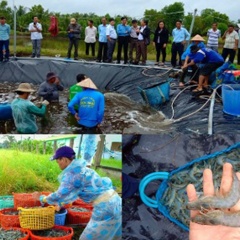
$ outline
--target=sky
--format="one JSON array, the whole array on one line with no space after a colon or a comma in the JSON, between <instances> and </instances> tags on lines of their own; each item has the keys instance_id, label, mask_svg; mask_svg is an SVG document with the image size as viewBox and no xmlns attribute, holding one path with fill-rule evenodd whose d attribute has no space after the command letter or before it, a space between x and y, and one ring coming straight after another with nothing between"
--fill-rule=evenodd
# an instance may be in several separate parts
<instances>
[{"instance_id":1,"label":"sky","mask_svg":"<svg viewBox=\"0 0 240 240\"><path fill-rule=\"evenodd\" d=\"M240 13L239 9L240 7L239 0L232 1L210 0L211 1L203 0L194 1L192 0L175 0L177 1L167 0L162 1L160 0L130 0L122 2L123 1L113 0L74 0L68 1L60 0L8 0L9 6L13 5L14 1L16 6L22 5L27 7L31 7L35 5L41 4L44 8L54 12L69 13L77 12L84 13L88 13L92 12L98 15L103 15L108 13L112 16L119 14L120 15L127 15L139 19L143 16L145 9L152 9L161 10L164 6L172 4L175 2L183 2L185 9L185 15L189 12L193 12L196 7L199 15L202 9L209 8L214 9L219 12L227 14L231 20L236 21L240 18Z\"/></svg>"}]
</instances>

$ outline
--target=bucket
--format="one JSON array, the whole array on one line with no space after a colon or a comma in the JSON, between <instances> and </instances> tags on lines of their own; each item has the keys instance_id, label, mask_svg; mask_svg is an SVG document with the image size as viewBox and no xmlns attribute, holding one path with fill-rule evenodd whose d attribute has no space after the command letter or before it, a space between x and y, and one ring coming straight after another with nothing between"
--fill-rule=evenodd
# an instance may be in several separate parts
<instances>
[{"instance_id":1,"label":"bucket","mask_svg":"<svg viewBox=\"0 0 240 240\"><path fill-rule=\"evenodd\" d=\"M63 209L60 213L56 214L55 212L55 225L62 226L66 225L65 224L66 217L67 211L65 208L64 211Z\"/></svg>"},{"instance_id":2,"label":"bucket","mask_svg":"<svg viewBox=\"0 0 240 240\"><path fill-rule=\"evenodd\" d=\"M222 87L222 91L223 107L223 111L228 114L235 116L240 116L240 84L223 84Z\"/></svg>"}]
</instances>

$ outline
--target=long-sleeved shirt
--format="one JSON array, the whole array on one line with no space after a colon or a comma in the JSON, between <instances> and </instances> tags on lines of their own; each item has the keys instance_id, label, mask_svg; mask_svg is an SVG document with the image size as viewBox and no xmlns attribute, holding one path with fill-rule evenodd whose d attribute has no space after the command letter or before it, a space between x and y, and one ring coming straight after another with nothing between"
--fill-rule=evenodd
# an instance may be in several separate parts
<instances>
[{"instance_id":1,"label":"long-sleeved shirt","mask_svg":"<svg viewBox=\"0 0 240 240\"><path fill-rule=\"evenodd\" d=\"M3 24L0 24L0 41L4 41L9 40L10 32L10 25L5 23L6 24L1 25Z\"/></svg>"},{"instance_id":2,"label":"long-sleeved shirt","mask_svg":"<svg viewBox=\"0 0 240 240\"><path fill-rule=\"evenodd\" d=\"M101 123L104 115L104 109L105 105L104 96L103 94L93 89L85 89L85 90L81 92L76 94L73 99L69 102L68 107L69 111L74 115L76 114L74 107L77 103L78 105L78 115L80 119L78 122L80 124L87 127L94 127Z\"/></svg>"},{"instance_id":3,"label":"long-sleeved shirt","mask_svg":"<svg viewBox=\"0 0 240 240\"><path fill-rule=\"evenodd\" d=\"M139 29L138 25L136 28L132 26L131 28L130 37L133 38L137 39L138 37L138 36L136 32L137 29Z\"/></svg>"},{"instance_id":4,"label":"long-sleeved shirt","mask_svg":"<svg viewBox=\"0 0 240 240\"><path fill-rule=\"evenodd\" d=\"M107 43L107 39L106 30L108 25L105 25L101 24L98 26L99 40L98 38L99 42Z\"/></svg>"},{"instance_id":5,"label":"long-sleeved shirt","mask_svg":"<svg viewBox=\"0 0 240 240\"><path fill-rule=\"evenodd\" d=\"M114 26L110 25L109 24L106 30L106 36L108 36L113 39L117 39L117 34L115 29Z\"/></svg>"},{"instance_id":6,"label":"long-sleeved shirt","mask_svg":"<svg viewBox=\"0 0 240 240\"><path fill-rule=\"evenodd\" d=\"M83 159L79 160L75 159L71 163L67 168L65 168L59 176L58 179L60 183L60 186L57 191L53 193L46 197L47 203L52 204L64 205L64 204L73 202L75 200L79 197L85 202L90 203L88 202L93 202L96 198L108 190L113 189L112 182L108 177L101 177L92 169L86 167L86 163Z\"/></svg>"},{"instance_id":7,"label":"long-sleeved shirt","mask_svg":"<svg viewBox=\"0 0 240 240\"><path fill-rule=\"evenodd\" d=\"M190 43L192 44L189 44L187 48L184 52L181 57L181 60L185 60L187 56L191 54L191 49L190 49L192 45L196 44L194 43ZM199 42L197 45L200 49L205 48L205 44L203 42Z\"/></svg>"},{"instance_id":8,"label":"long-sleeved shirt","mask_svg":"<svg viewBox=\"0 0 240 240\"><path fill-rule=\"evenodd\" d=\"M85 28L85 42L88 43L95 43L96 41L97 32L97 28L95 26L89 27L89 26Z\"/></svg>"},{"instance_id":9,"label":"long-sleeved shirt","mask_svg":"<svg viewBox=\"0 0 240 240\"><path fill-rule=\"evenodd\" d=\"M14 122L18 132L20 133L27 134L32 134L37 132L38 128L36 123L36 119L35 115L38 116L44 116L44 115L46 111L46 106L44 105L40 108L34 105L31 101L20 98L16 98L11 104L12 111Z\"/></svg>"},{"instance_id":10,"label":"long-sleeved shirt","mask_svg":"<svg viewBox=\"0 0 240 240\"><path fill-rule=\"evenodd\" d=\"M46 81L39 86L38 95L42 97L43 97L44 100L50 101L54 101L54 100L58 101L59 97L59 95L58 91L63 91L63 86L59 84L51 84Z\"/></svg>"},{"instance_id":11,"label":"long-sleeved shirt","mask_svg":"<svg viewBox=\"0 0 240 240\"><path fill-rule=\"evenodd\" d=\"M128 25L118 24L117 27L117 32L118 36L129 36L131 32L131 27Z\"/></svg>"},{"instance_id":12,"label":"long-sleeved shirt","mask_svg":"<svg viewBox=\"0 0 240 240\"><path fill-rule=\"evenodd\" d=\"M178 28L173 29L172 34L173 38L173 42L178 43L179 43L185 40L189 40L190 39L190 35L188 31L184 28L182 26L179 30Z\"/></svg>"},{"instance_id":13,"label":"long-sleeved shirt","mask_svg":"<svg viewBox=\"0 0 240 240\"><path fill-rule=\"evenodd\" d=\"M42 37L42 33L37 31L33 31L35 32L31 32L31 40L40 40L44 37ZM35 30L37 29L34 27L34 23L30 23L29 26L28 30L30 31ZM41 24L37 22L36 25L37 28L41 31L42 31L42 26Z\"/></svg>"},{"instance_id":14,"label":"long-sleeved shirt","mask_svg":"<svg viewBox=\"0 0 240 240\"><path fill-rule=\"evenodd\" d=\"M71 33L74 38L79 39L80 39L81 26L80 25L76 23L77 24L69 24L67 30L67 32L70 31L71 28L73 31Z\"/></svg>"}]
</instances>

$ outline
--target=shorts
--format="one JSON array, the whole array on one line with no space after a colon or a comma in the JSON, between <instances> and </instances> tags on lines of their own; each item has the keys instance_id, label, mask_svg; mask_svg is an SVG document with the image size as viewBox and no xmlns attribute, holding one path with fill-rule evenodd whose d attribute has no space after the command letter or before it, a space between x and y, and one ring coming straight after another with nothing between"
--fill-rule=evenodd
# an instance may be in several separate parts
<instances>
[{"instance_id":1,"label":"shorts","mask_svg":"<svg viewBox=\"0 0 240 240\"><path fill-rule=\"evenodd\" d=\"M207 63L202 67L200 69L200 73L198 74L205 76L210 76L213 71L214 71L218 68L223 65L223 62L218 62L216 63Z\"/></svg>"}]
</instances>

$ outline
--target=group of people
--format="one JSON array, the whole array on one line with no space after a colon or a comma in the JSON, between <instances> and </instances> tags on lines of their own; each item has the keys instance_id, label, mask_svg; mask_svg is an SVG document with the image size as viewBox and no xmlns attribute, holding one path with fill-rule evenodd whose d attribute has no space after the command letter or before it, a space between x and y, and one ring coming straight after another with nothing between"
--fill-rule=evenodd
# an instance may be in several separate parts
<instances>
[{"instance_id":1,"label":"group of people","mask_svg":"<svg viewBox=\"0 0 240 240\"><path fill-rule=\"evenodd\" d=\"M18 133L27 134L37 133L38 129L36 122L36 116L44 117L46 113L47 107L50 103L58 102L59 98L59 91L63 91L63 87L60 82L60 78L52 72L48 72L46 79L39 87L38 92L38 96L42 98L41 107L37 107L34 103L29 100L30 93L36 92L29 83L21 83L15 91L18 94L11 104L13 118ZM77 84L71 87L68 106L69 111L73 114L82 130L82 133L97 133L99 126L103 120L105 104L104 95L97 90L97 88L91 79L86 77L83 73L76 76Z\"/></svg>"}]
</instances>

